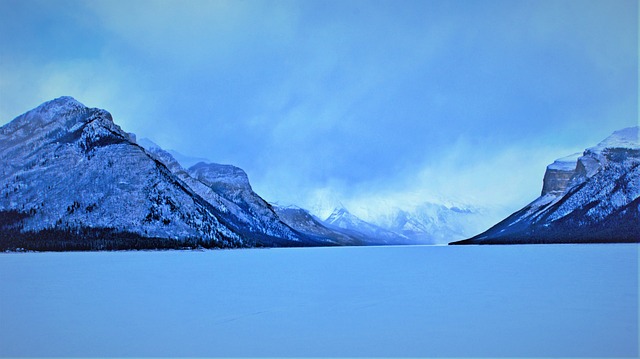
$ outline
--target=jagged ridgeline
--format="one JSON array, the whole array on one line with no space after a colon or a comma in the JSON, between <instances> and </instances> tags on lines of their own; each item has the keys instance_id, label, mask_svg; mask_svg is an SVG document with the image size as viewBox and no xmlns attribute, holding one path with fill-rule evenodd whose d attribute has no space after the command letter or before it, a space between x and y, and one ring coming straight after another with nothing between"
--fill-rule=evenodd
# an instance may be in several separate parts
<instances>
[{"instance_id":1,"label":"jagged ridgeline","mask_svg":"<svg viewBox=\"0 0 640 359\"><path fill-rule=\"evenodd\" d=\"M61 97L43 104L0 128L0 249L5 250L27 249L36 250L83 250L205 247L210 248L224 248L266 246L303 246L336 244L317 238L310 238L294 230L280 220L270 205L252 191L245 173L236 167L204 163L185 169L168 153L159 148L145 149L137 144L134 136L125 132L113 122L111 115L105 110L87 107L70 97Z\"/></svg>"},{"instance_id":2,"label":"jagged ridgeline","mask_svg":"<svg viewBox=\"0 0 640 359\"><path fill-rule=\"evenodd\" d=\"M575 154L558 160L548 166L544 177L542 195L534 201L486 231L472 238L454 244L509 244L532 243L575 243L640 242L640 146L638 140L639 126L618 130L596 146L585 150L583 154Z\"/></svg>"}]
</instances>

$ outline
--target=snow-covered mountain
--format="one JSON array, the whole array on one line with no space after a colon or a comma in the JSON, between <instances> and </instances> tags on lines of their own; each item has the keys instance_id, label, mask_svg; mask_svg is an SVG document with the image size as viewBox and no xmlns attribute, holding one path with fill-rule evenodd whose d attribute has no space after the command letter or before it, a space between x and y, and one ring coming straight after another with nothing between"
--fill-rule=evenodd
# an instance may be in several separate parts
<instances>
[{"instance_id":1,"label":"snow-covered mountain","mask_svg":"<svg viewBox=\"0 0 640 359\"><path fill-rule=\"evenodd\" d=\"M638 126L617 131L596 146L585 150L581 157L572 156L558 160L547 167L542 194L539 198L483 233L457 244L595 242L640 242L640 146L638 140Z\"/></svg>"},{"instance_id":2,"label":"snow-covered mountain","mask_svg":"<svg viewBox=\"0 0 640 359\"><path fill-rule=\"evenodd\" d=\"M403 235L383 228L365 221L349 212L345 207L338 207L324 220L324 224L330 228L335 229L354 237L359 238L367 244L413 244L412 240Z\"/></svg>"},{"instance_id":3,"label":"snow-covered mountain","mask_svg":"<svg viewBox=\"0 0 640 359\"><path fill-rule=\"evenodd\" d=\"M323 241L328 245L363 245L367 243L360 238L364 235L356 235L345 233L339 229L333 228L329 228L322 220L311 214L305 209L293 206L282 207L280 206L273 206L280 219L285 223L299 232L304 234L319 241Z\"/></svg>"},{"instance_id":4,"label":"snow-covered mountain","mask_svg":"<svg viewBox=\"0 0 640 359\"><path fill-rule=\"evenodd\" d=\"M450 203L445 204L414 201L410 203L398 202L397 200L375 199L358 200L352 203L347 202L349 207L336 198L318 198L309 205L310 210L306 212L327 227L360 238L366 243L373 240L377 243L388 244L446 244L452 241L468 238L486 228L505 212L500 209ZM306 233L301 227L294 222L285 222L300 232Z\"/></svg>"},{"instance_id":5,"label":"snow-covered mountain","mask_svg":"<svg viewBox=\"0 0 640 359\"><path fill-rule=\"evenodd\" d=\"M421 244L445 244L457 239L467 238L486 227L487 211L471 206L449 206L429 202L425 202L414 207L404 209L396 207L378 208L372 213L367 216L370 222L389 231L402 235L410 239L412 243Z\"/></svg>"},{"instance_id":6,"label":"snow-covered mountain","mask_svg":"<svg viewBox=\"0 0 640 359\"><path fill-rule=\"evenodd\" d=\"M219 217L225 218L234 231L245 237L257 238L257 245L264 246L284 246L317 245L322 243L305 238L281 221L271 206L253 191L246 173L241 169L235 166L201 162L194 165L187 170L181 166L171 153L162 149L150 140L145 140L143 144L149 153L169 168L171 172L183 181L196 193L207 201L220 209Z\"/></svg>"},{"instance_id":7,"label":"snow-covered mountain","mask_svg":"<svg viewBox=\"0 0 640 359\"><path fill-rule=\"evenodd\" d=\"M200 245L211 247L230 247L264 245L313 245L318 243L296 232L280 221L271 208L251 190L245 176L234 170L211 177L207 169L219 169L218 165L201 165L188 172L168 153L158 148L146 150L135 142L135 136L124 132L114 123L110 114L104 110L86 107L71 97L62 97L43 104L0 128L0 244L5 248L24 246L43 249L149 248Z\"/></svg>"},{"instance_id":8,"label":"snow-covered mountain","mask_svg":"<svg viewBox=\"0 0 640 359\"><path fill-rule=\"evenodd\" d=\"M296 207L274 207L283 222L298 231L307 235L325 238L331 238L335 243L347 245L374 245L389 244L393 245L408 244L446 244L453 240L466 238L473 233L477 233L482 229L481 225L487 221L482 219L484 213L474 209L464 209L429 203L425 203L417 208L405 210L394 207L376 209L371 221L366 221L351 213L342 205L337 207L323 220L304 209ZM469 233L470 228L479 228L474 232Z\"/></svg>"},{"instance_id":9,"label":"snow-covered mountain","mask_svg":"<svg viewBox=\"0 0 640 359\"><path fill-rule=\"evenodd\" d=\"M338 207L324 220L323 220L312 214L308 210L293 206L283 207L275 206L276 211L283 222L284 222L296 230L310 237L317 238L323 238L330 241L335 244L344 245L389 245L416 244L417 242L403 235L385 229L365 221L352 214L343 206Z\"/></svg>"}]
</instances>

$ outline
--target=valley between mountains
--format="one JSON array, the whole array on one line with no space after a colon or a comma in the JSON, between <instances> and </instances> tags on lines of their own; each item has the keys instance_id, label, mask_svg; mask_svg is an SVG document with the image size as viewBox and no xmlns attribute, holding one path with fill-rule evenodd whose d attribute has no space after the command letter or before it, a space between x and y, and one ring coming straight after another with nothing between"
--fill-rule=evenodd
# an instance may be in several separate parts
<instances>
[{"instance_id":1,"label":"valley between mountains","mask_svg":"<svg viewBox=\"0 0 640 359\"><path fill-rule=\"evenodd\" d=\"M246 173L238 167L201 161L190 163L188 158L165 150L152 142L123 131L105 110L87 107L71 97L59 97L27 112L0 128L0 249L50 251L184 248L222 248L424 244L444 244L458 240L457 244L472 244L598 242L640 242L640 147L638 143L638 127L623 129L583 153L558 160L547 168L541 197L488 230L477 235L484 228L468 225L481 222L482 212L476 209L427 203L412 211L394 210L376 223L369 223L350 213L347 208L338 207L326 218L319 218L303 208L272 205L253 191Z\"/></svg>"}]
</instances>

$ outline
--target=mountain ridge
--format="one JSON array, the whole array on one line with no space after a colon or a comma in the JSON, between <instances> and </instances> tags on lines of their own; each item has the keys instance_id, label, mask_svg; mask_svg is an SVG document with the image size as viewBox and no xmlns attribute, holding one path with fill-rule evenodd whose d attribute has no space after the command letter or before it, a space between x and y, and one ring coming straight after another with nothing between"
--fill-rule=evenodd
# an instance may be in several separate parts
<instances>
[{"instance_id":1,"label":"mountain ridge","mask_svg":"<svg viewBox=\"0 0 640 359\"><path fill-rule=\"evenodd\" d=\"M455 244L506 244L529 243L573 243L596 242L640 242L640 146L638 142L639 126L618 130L595 146L587 149L577 158L574 170L568 170L569 166L564 166L563 170L571 173L570 178L564 180L565 184L554 191L543 191L541 196L520 210L509 216L484 232L466 240L451 243ZM545 180L554 169L553 164L547 167Z\"/></svg>"},{"instance_id":2,"label":"mountain ridge","mask_svg":"<svg viewBox=\"0 0 640 359\"><path fill-rule=\"evenodd\" d=\"M135 136L127 133L114 123L110 113L104 110L86 107L71 97L61 97L42 104L18 117L0 128L0 231L2 248L20 247L54 249L108 249L174 247L179 246L230 247L318 245L316 241L307 239L279 221L271 209L273 225L283 230L275 236L266 226L252 226L240 222L240 217L251 218L251 214L191 177L167 152L148 151L135 142ZM95 242L85 240L91 237ZM100 239L103 234L107 239Z\"/></svg>"},{"instance_id":3,"label":"mountain ridge","mask_svg":"<svg viewBox=\"0 0 640 359\"><path fill-rule=\"evenodd\" d=\"M366 221L365 221L349 212L344 206L334 208L334 210L323 222L330 228L336 229L356 237L361 237L366 243L377 244L414 244L409 238L400 234L386 229Z\"/></svg>"},{"instance_id":4,"label":"mountain ridge","mask_svg":"<svg viewBox=\"0 0 640 359\"><path fill-rule=\"evenodd\" d=\"M341 203L323 220L304 209L272 205L253 191L247 173L237 167L184 156L192 165L186 168L176 157L179 153L164 150L149 140L136 141L136 135L121 130L107 110L87 107L71 97L63 96L40 105L0 127L0 249L40 249L44 250L223 247L227 248L250 247L416 244L439 244L450 238L464 238L465 231L481 222L482 212L476 208L449 206L426 202L412 209L374 208L375 215L366 221L350 212ZM640 146L638 142L638 126L617 131L592 148L557 160L546 168L540 197L484 232L455 244L484 243L534 243L638 241L640 217Z\"/></svg>"}]
</instances>

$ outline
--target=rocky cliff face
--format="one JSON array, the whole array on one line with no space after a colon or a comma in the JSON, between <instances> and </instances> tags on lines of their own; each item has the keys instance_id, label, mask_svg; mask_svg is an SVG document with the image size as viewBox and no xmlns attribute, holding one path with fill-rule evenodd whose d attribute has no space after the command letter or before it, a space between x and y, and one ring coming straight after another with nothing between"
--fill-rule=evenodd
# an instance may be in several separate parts
<instances>
[{"instance_id":1,"label":"rocky cliff face","mask_svg":"<svg viewBox=\"0 0 640 359\"><path fill-rule=\"evenodd\" d=\"M549 194L556 195L560 195L567 189L569 182L576 172L576 168L578 159L581 155L581 153L578 153L556 160L553 164L549 165L546 170L544 175L543 182L542 196Z\"/></svg>"},{"instance_id":2,"label":"rocky cliff face","mask_svg":"<svg viewBox=\"0 0 640 359\"><path fill-rule=\"evenodd\" d=\"M638 142L638 126L616 132L596 146L588 149L578 159L574 173L568 181L564 190L544 191L542 196L485 232L456 244L536 243L614 242L640 242L640 146Z\"/></svg>"}]
</instances>

